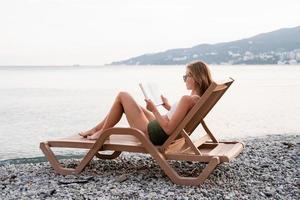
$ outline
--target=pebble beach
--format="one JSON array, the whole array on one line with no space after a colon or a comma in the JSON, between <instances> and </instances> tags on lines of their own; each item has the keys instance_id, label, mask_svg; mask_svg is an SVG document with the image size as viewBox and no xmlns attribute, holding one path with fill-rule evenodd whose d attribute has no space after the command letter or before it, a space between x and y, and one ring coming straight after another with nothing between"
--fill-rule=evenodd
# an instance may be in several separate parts
<instances>
[{"instance_id":1,"label":"pebble beach","mask_svg":"<svg viewBox=\"0 0 300 200\"><path fill-rule=\"evenodd\" d=\"M300 134L286 134L282 135L270 135L259 137L237 139L247 144L244 151L236 158L229 163L221 163L201 186L185 186L173 184L156 163L149 155L132 153L122 153L116 160L100 160L95 158L81 174L64 176L56 174L48 162L28 163L19 164L1 163L0 168L0 199L300 199L300 152ZM193 162L171 161L171 165L183 176L197 176L206 164ZM78 158L60 159L65 166L74 167L78 162Z\"/></svg>"}]
</instances>

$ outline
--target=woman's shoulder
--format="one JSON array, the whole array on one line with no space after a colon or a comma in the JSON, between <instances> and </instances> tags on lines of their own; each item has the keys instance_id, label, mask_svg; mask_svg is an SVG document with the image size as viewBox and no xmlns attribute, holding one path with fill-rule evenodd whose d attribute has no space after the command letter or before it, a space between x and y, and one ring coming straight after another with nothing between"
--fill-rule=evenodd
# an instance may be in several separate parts
<instances>
[{"instance_id":1,"label":"woman's shoulder","mask_svg":"<svg viewBox=\"0 0 300 200\"><path fill-rule=\"evenodd\" d=\"M185 95L181 97L181 100L188 103L188 104L192 105L192 106L196 104L196 103L200 98L200 96L196 95Z\"/></svg>"},{"instance_id":2,"label":"woman's shoulder","mask_svg":"<svg viewBox=\"0 0 300 200\"><path fill-rule=\"evenodd\" d=\"M198 95L191 95L191 99L196 103L201 97Z\"/></svg>"},{"instance_id":3,"label":"woman's shoulder","mask_svg":"<svg viewBox=\"0 0 300 200\"><path fill-rule=\"evenodd\" d=\"M196 101L200 99L201 97L198 95L183 95L181 98L181 99L190 100Z\"/></svg>"}]
</instances>

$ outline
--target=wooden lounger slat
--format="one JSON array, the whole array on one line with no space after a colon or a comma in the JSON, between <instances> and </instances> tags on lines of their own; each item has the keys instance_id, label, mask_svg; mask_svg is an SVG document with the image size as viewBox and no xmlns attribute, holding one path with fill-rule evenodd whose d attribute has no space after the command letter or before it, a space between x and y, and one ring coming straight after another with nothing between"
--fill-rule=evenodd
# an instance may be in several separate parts
<instances>
[{"instance_id":1,"label":"wooden lounger slat","mask_svg":"<svg viewBox=\"0 0 300 200\"><path fill-rule=\"evenodd\" d=\"M165 155L167 159L178 160L199 161L200 161L204 162L209 160L209 158L216 157L214 156L220 157L220 162L228 162L242 151L244 147L242 143L238 142L234 143L228 143L224 142L224 143L220 142L219 144L213 145L208 144L208 145L204 144L203 147L198 148L200 151L202 156L200 157L194 154L194 153L191 149L187 151L175 153L169 153L165 154ZM201 158L203 157L204 159Z\"/></svg>"},{"instance_id":2,"label":"wooden lounger slat","mask_svg":"<svg viewBox=\"0 0 300 200\"><path fill-rule=\"evenodd\" d=\"M199 139L194 142L194 144L197 148L207 141L211 140L210 139L209 135L206 134Z\"/></svg>"}]
</instances>

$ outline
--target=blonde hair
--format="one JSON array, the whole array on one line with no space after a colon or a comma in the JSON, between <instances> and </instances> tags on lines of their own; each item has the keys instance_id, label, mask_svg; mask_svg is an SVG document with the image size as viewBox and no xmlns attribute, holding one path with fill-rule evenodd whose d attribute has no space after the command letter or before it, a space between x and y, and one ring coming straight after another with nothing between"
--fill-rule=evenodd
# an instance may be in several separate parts
<instances>
[{"instance_id":1,"label":"blonde hair","mask_svg":"<svg viewBox=\"0 0 300 200\"><path fill-rule=\"evenodd\" d=\"M190 72L192 76L195 81L197 89L196 90L199 96L202 96L203 94L212 82L213 82L210 71L206 63L205 63L201 61L196 61L189 63L187 66L187 68Z\"/></svg>"}]
</instances>

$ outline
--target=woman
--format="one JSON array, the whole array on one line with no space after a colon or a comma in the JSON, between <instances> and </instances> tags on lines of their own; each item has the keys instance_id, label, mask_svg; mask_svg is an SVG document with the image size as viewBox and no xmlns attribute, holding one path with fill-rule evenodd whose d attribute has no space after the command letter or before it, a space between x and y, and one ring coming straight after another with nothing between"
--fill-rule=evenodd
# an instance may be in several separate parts
<instances>
[{"instance_id":1,"label":"woman","mask_svg":"<svg viewBox=\"0 0 300 200\"><path fill-rule=\"evenodd\" d=\"M191 94L182 96L178 103L176 103L170 106L168 99L163 96L161 96L164 108L168 110L167 115L161 115L152 101L145 99L147 109L137 104L130 94L121 91L117 96L114 103L105 119L92 129L78 134L89 139L97 139L100 135L102 131L113 126L118 123L124 112L130 127L138 129L145 133L155 145L162 145L183 119L190 109L195 105L212 81L210 71L205 63L201 61L196 61L187 65L186 69L186 73L183 77L187 90L191 90Z\"/></svg>"}]
</instances>

